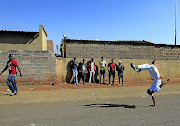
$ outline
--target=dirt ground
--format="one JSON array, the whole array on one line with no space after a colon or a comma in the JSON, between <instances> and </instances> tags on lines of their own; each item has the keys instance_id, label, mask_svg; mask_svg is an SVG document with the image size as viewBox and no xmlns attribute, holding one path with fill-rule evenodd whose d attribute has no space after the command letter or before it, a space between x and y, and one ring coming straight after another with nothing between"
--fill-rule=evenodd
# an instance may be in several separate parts
<instances>
[{"instance_id":1,"label":"dirt ground","mask_svg":"<svg viewBox=\"0 0 180 126\"><path fill-rule=\"evenodd\" d=\"M54 85L48 84L50 85L37 85L39 84L33 85L23 85L17 84L18 90L21 91L36 91L47 90L45 91L52 90L56 90L73 89L83 89L88 88L92 89L97 88L107 88L118 87L122 87L122 85L119 86L118 82L116 80L114 85L110 85L108 86L105 84L97 84L93 83L89 84L87 83L84 85L83 86L82 81L78 84L80 85L76 85L67 83L55 83ZM144 81L128 82L125 81L125 83L124 81L125 87L136 86L145 86L149 85L149 87L152 83L152 80L146 80L148 81ZM171 79L169 83L166 84L179 84L180 82L180 78L175 78L177 79ZM9 89L6 84L0 84L0 91L7 91ZM162 81L166 81L164 80L162 79ZM108 83L107 81L106 83Z\"/></svg>"}]
</instances>

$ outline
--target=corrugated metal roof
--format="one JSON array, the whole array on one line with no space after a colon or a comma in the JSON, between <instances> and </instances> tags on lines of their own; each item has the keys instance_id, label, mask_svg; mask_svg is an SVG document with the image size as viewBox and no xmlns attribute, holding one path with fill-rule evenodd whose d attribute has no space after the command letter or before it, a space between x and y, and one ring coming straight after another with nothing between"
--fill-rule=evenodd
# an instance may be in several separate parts
<instances>
[{"instance_id":1,"label":"corrugated metal roof","mask_svg":"<svg viewBox=\"0 0 180 126\"><path fill-rule=\"evenodd\" d=\"M112 41L104 40L90 40L76 39L65 39L68 41L80 41L93 42L102 42L115 43L122 43L120 42L125 43L123 42L128 43L145 43L154 44L154 43L143 40L116 40Z\"/></svg>"}]
</instances>

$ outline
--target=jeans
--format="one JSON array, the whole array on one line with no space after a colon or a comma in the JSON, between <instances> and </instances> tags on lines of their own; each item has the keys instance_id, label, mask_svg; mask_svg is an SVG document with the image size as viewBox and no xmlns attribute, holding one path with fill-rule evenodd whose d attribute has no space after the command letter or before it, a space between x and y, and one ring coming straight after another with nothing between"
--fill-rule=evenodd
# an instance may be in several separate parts
<instances>
[{"instance_id":1,"label":"jeans","mask_svg":"<svg viewBox=\"0 0 180 126\"><path fill-rule=\"evenodd\" d=\"M6 83L12 92L12 93L17 92L19 92L17 90L16 79L16 75L11 75L11 73L8 77L8 78Z\"/></svg>"},{"instance_id":2,"label":"jeans","mask_svg":"<svg viewBox=\"0 0 180 126\"><path fill-rule=\"evenodd\" d=\"M100 70L100 75L99 73L100 81L101 84L101 75L103 75L103 84L105 80L105 70Z\"/></svg>"},{"instance_id":3,"label":"jeans","mask_svg":"<svg viewBox=\"0 0 180 126\"><path fill-rule=\"evenodd\" d=\"M78 74L77 70L73 69L74 82L74 83L78 84L78 80L77 76Z\"/></svg>"}]
</instances>

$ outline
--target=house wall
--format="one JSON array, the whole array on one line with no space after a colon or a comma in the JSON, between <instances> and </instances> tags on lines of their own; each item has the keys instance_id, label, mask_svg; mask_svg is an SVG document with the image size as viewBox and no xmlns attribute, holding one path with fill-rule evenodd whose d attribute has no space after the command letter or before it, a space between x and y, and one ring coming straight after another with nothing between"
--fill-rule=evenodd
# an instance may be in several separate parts
<instances>
[{"instance_id":1,"label":"house wall","mask_svg":"<svg viewBox=\"0 0 180 126\"><path fill-rule=\"evenodd\" d=\"M30 50L35 51L47 51L47 34L43 26L41 24L39 27L39 36L38 36L29 44L30 43L24 44L10 44L0 43L0 52L2 52L6 53L10 50L27 50L32 51Z\"/></svg>"},{"instance_id":2,"label":"house wall","mask_svg":"<svg viewBox=\"0 0 180 126\"><path fill-rule=\"evenodd\" d=\"M39 43L43 44L42 45L42 49L40 50L45 51L47 51L47 34L44 27L41 25L39 27L39 37L40 35L39 39Z\"/></svg>"}]
</instances>

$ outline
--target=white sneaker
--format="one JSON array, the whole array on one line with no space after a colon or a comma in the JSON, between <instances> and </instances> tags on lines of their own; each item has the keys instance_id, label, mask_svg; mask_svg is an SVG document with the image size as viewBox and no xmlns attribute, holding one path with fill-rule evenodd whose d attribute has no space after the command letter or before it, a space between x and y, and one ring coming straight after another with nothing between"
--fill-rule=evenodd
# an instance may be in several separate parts
<instances>
[{"instance_id":1,"label":"white sneaker","mask_svg":"<svg viewBox=\"0 0 180 126\"><path fill-rule=\"evenodd\" d=\"M134 64L132 62L130 65L136 72L140 72L142 70L139 68L137 68L139 67Z\"/></svg>"},{"instance_id":2,"label":"white sneaker","mask_svg":"<svg viewBox=\"0 0 180 126\"><path fill-rule=\"evenodd\" d=\"M16 94L16 92L12 93L9 95L12 96Z\"/></svg>"}]
</instances>

